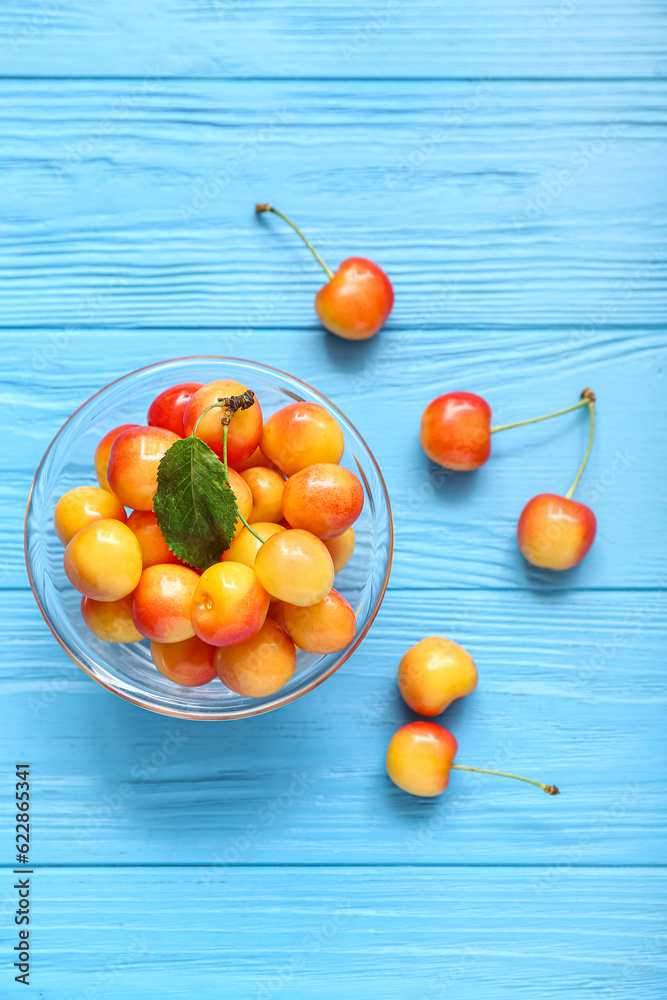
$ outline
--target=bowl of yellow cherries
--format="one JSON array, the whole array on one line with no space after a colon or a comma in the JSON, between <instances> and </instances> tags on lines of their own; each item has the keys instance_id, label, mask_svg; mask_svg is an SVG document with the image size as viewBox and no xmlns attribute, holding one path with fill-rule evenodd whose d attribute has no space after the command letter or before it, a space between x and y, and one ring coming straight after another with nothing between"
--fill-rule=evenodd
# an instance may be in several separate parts
<instances>
[{"instance_id":1,"label":"bowl of yellow cherries","mask_svg":"<svg viewBox=\"0 0 667 1000\"><path fill-rule=\"evenodd\" d=\"M392 521L388 495L378 464L358 431L328 399L298 379L270 367L238 359L204 356L166 361L134 372L101 389L69 418L50 445L36 473L27 506L25 529L26 562L33 594L51 631L70 657L101 685L130 702L159 713L188 719L223 720L260 714L291 702L331 676L363 640L381 604L387 586L392 554Z\"/></svg>"}]
</instances>

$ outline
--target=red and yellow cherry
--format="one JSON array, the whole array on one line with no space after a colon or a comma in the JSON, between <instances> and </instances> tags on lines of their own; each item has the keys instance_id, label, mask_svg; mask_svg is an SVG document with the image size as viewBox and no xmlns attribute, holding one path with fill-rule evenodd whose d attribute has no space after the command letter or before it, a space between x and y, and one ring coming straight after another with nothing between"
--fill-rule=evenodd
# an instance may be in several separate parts
<instances>
[{"instance_id":1,"label":"red and yellow cherry","mask_svg":"<svg viewBox=\"0 0 667 1000\"><path fill-rule=\"evenodd\" d=\"M301 231L285 214L267 204L256 204L256 213L271 212L279 216L291 226L309 248L329 278L329 282L319 290L315 298L315 310L322 324L331 332L342 338L350 340L362 340L370 338L381 329L391 312L394 301L393 287L387 274L374 262L362 257L351 257L343 261L335 274L330 269Z\"/></svg>"},{"instance_id":2,"label":"red and yellow cherry","mask_svg":"<svg viewBox=\"0 0 667 1000\"><path fill-rule=\"evenodd\" d=\"M155 493L157 489L157 473L159 464L165 453L172 444L180 439L178 435L169 430L160 427L134 426L125 431L116 438L111 447L107 471L109 486L124 506L139 510L151 510Z\"/></svg>"},{"instance_id":3,"label":"red and yellow cherry","mask_svg":"<svg viewBox=\"0 0 667 1000\"><path fill-rule=\"evenodd\" d=\"M129 643L139 641L144 638L134 625L132 595L128 595L116 601L101 602L84 596L81 601L81 611L83 619L90 630L99 638L107 642L116 643Z\"/></svg>"},{"instance_id":4,"label":"red and yellow cherry","mask_svg":"<svg viewBox=\"0 0 667 1000\"><path fill-rule=\"evenodd\" d=\"M423 639L405 653L400 662L398 673L398 682L401 695L410 708L421 715L436 716L442 713L452 702L473 692L477 686L478 676L474 661L468 652L455 642L441 637L428 637Z\"/></svg>"},{"instance_id":5,"label":"red and yellow cherry","mask_svg":"<svg viewBox=\"0 0 667 1000\"><path fill-rule=\"evenodd\" d=\"M335 574L339 573L347 565L351 558L355 548L356 540L354 528L350 527L340 535L330 539L323 539L325 545L329 551L333 561Z\"/></svg>"},{"instance_id":6,"label":"red and yellow cherry","mask_svg":"<svg viewBox=\"0 0 667 1000\"><path fill-rule=\"evenodd\" d=\"M228 462L232 464L242 462L250 456L259 445L262 434L262 412L259 403L256 399L250 408L238 410L231 419L228 430L227 453ZM205 409L221 399L241 395L247 391L247 387L234 380L217 380L204 386L195 393L186 406L184 417L184 432L187 437L192 433L195 425ZM219 457L223 459L223 426L221 421L224 411L220 408L213 408L203 415L197 427L197 436L208 444Z\"/></svg>"},{"instance_id":7,"label":"red and yellow cherry","mask_svg":"<svg viewBox=\"0 0 667 1000\"><path fill-rule=\"evenodd\" d=\"M579 402L562 410L500 426L491 427L491 410L486 400L476 394L467 392L451 392L436 398L425 409L421 419L420 440L423 449L431 460L452 471L471 471L478 468L488 460L491 452L491 435L498 432L539 422L569 413L588 404L586 394L590 390L585 390Z\"/></svg>"},{"instance_id":8,"label":"red and yellow cherry","mask_svg":"<svg viewBox=\"0 0 667 1000\"><path fill-rule=\"evenodd\" d=\"M117 601L134 591L138 584L142 573L142 556L138 540L128 525L117 519L101 519L91 523L78 532L69 543L64 554L64 569L69 580L80 593L97 601Z\"/></svg>"},{"instance_id":9,"label":"red and yellow cherry","mask_svg":"<svg viewBox=\"0 0 667 1000\"><path fill-rule=\"evenodd\" d=\"M232 463L234 470L240 473L248 469L256 467L275 468L274 463L270 461L262 451L261 447L257 447L247 459Z\"/></svg>"},{"instance_id":10,"label":"red and yellow cherry","mask_svg":"<svg viewBox=\"0 0 667 1000\"><path fill-rule=\"evenodd\" d=\"M262 544L260 538L265 540L273 535L286 530L283 526L273 522L250 522L251 531L243 526L241 531L236 535L229 549L222 553L221 561L242 563L250 568L254 568L256 556Z\"/></svg>"},{"instance_id":11,"label":"red and yellow cherry","mask_svg":"<svg viewBox=\"0 0 667 1000\"><path fill-rule=\"evenodd\" d=\"M292 529L276 533L262 544L255 559L254 570L264 589L274 598L299 606L308 606L318 603L329 593L333 584L334 572L332 559L323 542L313 534L304 530Z\"/></svg>"},{"instance_id":12,"label":"red and yellow cherry","mask_svg":"<svg viewBox=\"0 0 667 1000\"><path fill-rule=\"evenodd\" d=\"M597 522L593 511L584 504L566 497L545 493L533 497L525 506L518 521L517 534L520 550L527 561L537 567L559 571L571 569L582 561L592 546L596 536Z\"/></svg>"},{"instance_id":13,"label":"red and yellow cherry","mask_svg":"<svg viewBox=\"0 0 667 1000\"><path fill-rule=\"evenodd\" d=\"M175 684L185 687L198 687L208 683L218 676L214 663L215 647L204 642L196 636L179 641L167 643L152 641L150 648L153 662L160 673Z\"/></svg>"},{"instance_id":14,"label":"red and yellow cherry","mask_svg":"<svg viewBox=\"0 0 667 1000\"><path fill-rule=\"evenodd\" d=\"M412 795L423 797L432 797L441 794L448 787L451 770L461 770L515 779L536 786L551 796L560 794L558 787L512 774L455 764L454 759L459 748L455 737L447 730L433 722L417 721L402 726L392 737L386 755L386 767L389 777L398 787Z\"/></svg>"},{"instance_id":15,"label":"red and yellow cherry","mask_svg":"<svg viewBox=\"0 0 667 1000\"><path fill-rule=\"evenodd\" d=\"M110 490L107 478L107 469L111 448L116 438L126 430L136 426L135 424L124 424L110 430L100 441L95 451L94 458L94 466L96 474L100 487L106 490Z\"/></svg>"},{"instance_id":16,"label":"red and yellow cherry","mask_svg":"<svg viewBox=\"0 0 667 1000\"><path fill-rule=\"evenodd\" d=\"M178 559L166 544L159 528L155 514L151 511L135 510L129 515L127 523L138 539L142 553L142 561L144 569L149 566L160 564L179 563Z\"/></svg>"},{"instance_id":17,"label":"red and yellow cherry","mask_svg":"<svg viewBox=\"0 0 667 1000\"><path fill-rule=\"evenodd\" d=\"M147 422L149 426L156 426L165 428L182 437L185 435L183 418L186 406L194 394L203 387L203 383L193 382L185 382L171 387L160 393L153 401L148 409Z\"/></svg>"},{"instance_id":18,"label":"red and yellow cherry","mask_svg":"<svg viewBox=\"0 0 667 1000\"><path fill-rule=\"evenodd\" d=\"M351 257L344 260L328 283L319 290L315 298L315 311L322 324L331 332L342 338L355 341L368 339L380 330L390 315L394 302L394 291L387 273L371 260L360 257Z\"/></svg>"},{"instance_id":19,"label":"red and yellow cherry","mask_svg":"<svg viewBox=\"0 0 667 1000\"><path fill-rule=\"evenodd\" d=\"M386 769L391 780L400 788L410 794L423 797L431 797L439 795L447 789L451 770L458 748L457 740L450 732L437 724L423 721L417 721L402 726L392 737L386 753Z\"/></svg>"},{"instance_id":20,"label":"red and yellow cherry","mask_svg":"<svg viewBox=\"0 0 667 1000\"><path fill-rule=\"evenodd\" d=\"M241 475L228 467L228 477L229 485L235 496L238 509L241 516L236 520L235 539L239 535L244 528L243 517L246 523L251 516L253 505L253 497L250 488Z\"/></svg>"},{"instance_id":21,"label":"red and yellow cherry","mask_svg":"<svg viewBox=\"0 0 667 1000\"><path fill-rule=\"evenodd\" d=\"M56 505L54 516L54 529L59 540L65 547L82 528L96 520L103 519L115 519L125 522L127 518L125 509L116 496L107 490L98 487L82 486L73 488L63 495Z\"/></svg>"},{"instance_id":22,"label":"red and yellow cherry","mask_svg":"<svg viewBox=\"0 0 667 1000\"><path fill-rule=\"evenodd\" d=\"M483 398L473 393L465 392L452 392L437 397L425 409L421 419L420 442L425 453L431 460L444 467L456 471L470 471L478 468L488 460L491 448L491 408Z\"/></svg>"},{"instance_id":23,"label":"red and yellow cherry","mask_svg":"<svg viewBox=\"0 0 667 1000\"><path fill-rule=\"evenodd\" d=\"M356 620L353 607L333 588L319 603L305 607L283 603L281 613L282 625L297 646L307 652L324 655L340 651L352 642L356 633Z\"/></svg>"},{"instance_id":24,"label":"red and yellow cherry","mask_svg":"<svg viewBox=\"0 0 667 1000\"><path fill-rule=\"evenodd\" d=\"M320 463L308 467L290 477L285 484L283 495L283 512L286 519L294 528L301 528L324 539L338 537L356 521L362 511L364 500L363 488L356 475L344 467L329 463Z\"/></svg>"},{"instance_id":25,"label":"red and yellow cherry","mask_svg":"<svg viewBox=\"0 0 667 1000\"><path fill-rule=\"evenodd\" d=\"M255 467L242 471L240 475L250 489L252 497L252 509L246 520L253 521L278 522L283 518L282 507L282 498L285 484L285 480L281 474L275 470L264 467Z\"/></svg>"},{"instance_id":26,"label":"red and yellow cherry","mask_svg":"<svg viewBox=\"0 0 667 1000\"><path fill-rule=\"evenodd\" d=\"M191 617L191 606L194 592L200 578L198 572L185 566L170 563L151 565L144 569L133 596L133 613L135 625L142 635L154 641L163 643L178 642L189 638L194 635Z\"/></svg>"},{"instance_id":27,"label":"red and yellow cherry","mask_svg":"<svg viewBox=\"0 0 667 1000\"><path fill-rule=\"evenodd\" d=\"M324 407L317 403L301 401L289 404L275 412L265 423L262 435L262 452L288 476L292 475L313 464L322 462L338 464L344 453L344 436L340 426Z\"/></svg>"},{"instance_id":28,"label":"red and yellow cherry","mask_svg":"<svg viewBox=\"0 0 667 1000\"><path fill-rule=\"evenodd\" d=\"M284 619L284 610L286 606L285 602L276 599L272 599L267 616L267 617L275 622L283 631L287 632L287 631Z\"/></svg>"},{"instance_id":29,"label":"red and yellow cherry","mask_svg":"<svg viewBox=\"0 0 667 1000\"><path fill-rule=\"evenodd\" d=\"M296 664L296 650L291 638L268 616L260 630L253 636L237 644L217 648L214 659L219 678L229 689L246 697L255 698L267 697L277 692L292 678Z\"/></svg>"},{"instance_id":30,"label":"red and yellow cherry","mask_svg":"<svg viewBox=\"0 0 667 1000\"><path fill-rule=\"evenodd\" d=\"M588 445L582 463L570 488L564 497L548 493L533 497L525 506L518 521L517 532L519 547L526 560L537 567L559 571L568 570L579 564L590 550L596 536L597 522L594 513L588 506L572 499L575 490L586 467L592 448L595 429L595 395L591 389L585 389L582 394L582 404L588 406L590 424Z\"/></svg>"},{"instance_id":31,"label":"red and yellow cherry","mask_svg":"<svg viewBox=\"0 0 667 1000\"><path fill-rule=\"evenodd\" d=\"M241 642L256 634L264 623L269 605L269 595L252 569L240 563L227 561L215 564L205 571L199 579L192 598L192 623L196 634L204 641L216 646L226 646Z\"/></svg>"}]
</instances>

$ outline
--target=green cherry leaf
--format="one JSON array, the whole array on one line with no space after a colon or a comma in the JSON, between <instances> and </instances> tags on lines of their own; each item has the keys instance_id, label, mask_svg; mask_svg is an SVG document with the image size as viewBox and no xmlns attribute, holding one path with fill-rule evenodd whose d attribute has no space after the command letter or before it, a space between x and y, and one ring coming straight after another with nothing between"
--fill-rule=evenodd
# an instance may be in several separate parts
<instances>
[{"instance_id":1,"label":"green cherry leaf","mask_svg":"<svg viewBox=\"0 0 667 1000\"><path fill-rule=\"evenodd\" d=\"M173 553L184 562L203 571L220 560L221 554L230 547L239 514L235 495L230 487L227 474L221 461L208 445L199 438L188 437L174 443L166 452L158 467L158 487L152 505L163 538Z\"/></svg>"}]
</instances>

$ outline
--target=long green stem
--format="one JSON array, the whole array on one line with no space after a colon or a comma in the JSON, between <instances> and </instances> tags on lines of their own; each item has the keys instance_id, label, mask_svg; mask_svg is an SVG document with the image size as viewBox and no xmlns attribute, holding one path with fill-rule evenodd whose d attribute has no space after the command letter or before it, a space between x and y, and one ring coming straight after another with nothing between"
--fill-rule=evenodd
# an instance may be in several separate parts
<instances>
[{"instance_id":1,"label":"long green stem","mask_svg":"<svg viewBox=\"0 0 667 1000\"><path fill-rule=\"evenodd\" d=\"M229 405L226 400L219 400L206 407L199 416L196 421L192 431L191 436L196 437L198 426L202 418L206 413L215 408L225 408ZM227 453L228 435L229 427L228 423L223 423L223 465L225 472L228 478L228 462ZM250 526L241 513L237 506L238 517L249 531L263 544L265 540Z\"/></svg>"},{"instance_id":2,"label":"long green stem","mask_svg":"<svg viewBox=\"0 0 667 1000\"><path fill-rule=\"evenodd\" d=\"M193 429L190 436L195 437L197 436L197 430L200 422L205 414L211 410L215 408L224 408L226 404L222 402L216 402L206 407L201 413L194 424Z\"/></svg>"},{"instance_id":3,"label":"long green stem","mask_svg":"<svg viewBox=\"0 0 667 1000\"><path fill-rule=\"evenodd\" d=\"M267 203L260 203L256 205L256 213L261 214L265 212L271 212L277 215L285 221L298 235L303 241L312 253L327 275L329 279L333 278L334 274L304 234L288 216Z\"/></svg>"},{"instance_id":4,"label":"long green stem","mask_svg":"<svg viewBox=\"0 0 667 1000\"><path fill-rule=\"evenodd\" d=\"M595 430L595 395L589 392L591 390L585 390L589 394L585 399L589 409L590 423L590 427L588 445L582 463L572 484L566 495L566 499L571 499L586 467L592 448Z\"/></svg>"},{"instance_id":5,"label":"long green stem","mask_svg":"<svg viewBox=\"0 0 667 1000\"><path fill-rule=\"evenodd\" d=\"M226 422L223 426L223 463L226 474L228 475L228 466L227 451L229 426ZM255 531L245 519L241 513L237 504L238 516L249 531L263 544L265 540Z\"/></svg>"},{"instance_id":6,"label":"long green stem","mask_svg":"<svg viewBox=\"0 0 667 1000\"><path fill-rule=\"evenodd\" d=\"M556 786L548 785L523 777L508 773L460 765L453 764L451 768L461 770L504 777L510 778L537 786L550 795L557 795L561 793Z\"/></svg>"},{"instance_id":7,"label":"long green stem","mask_svg":"<svg viewBox=\"0 0 667 1000\"><path fill-rule=\"evenodd\" d=\"M489 433L494 433L538 422L569 413L586 405L588 401L583 399L577 403L564 409L548 414L500 426L492 427Z\"/></svg>"}]
</instances>

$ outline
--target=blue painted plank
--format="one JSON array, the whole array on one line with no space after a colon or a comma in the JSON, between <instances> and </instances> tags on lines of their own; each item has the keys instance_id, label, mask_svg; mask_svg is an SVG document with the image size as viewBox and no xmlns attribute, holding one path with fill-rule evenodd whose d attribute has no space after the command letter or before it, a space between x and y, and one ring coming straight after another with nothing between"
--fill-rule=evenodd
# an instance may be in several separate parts
<instances>
[{"instance_id":1,"label":"blue painted plank","mask_svg":"<svg viewBox=\"0 0 667 1000\"><path fill-rule=\"evenodd\" d=\"M599 342L617 325L664 326L664 283L667 270L667 194L664 183L666 86L664 82L541 84L490 81L482 92L475 83L234 83L204 81L159 83L144 101L125 107L122 82L5 81L0 84L4 187L0 194L0 325L7 327L101 328L224 327L234 332L261 327L311 329L314 325L312 298L323 277L316 263L281 220L254 217L254 203L268 198L295 216L333 264L354 253L367 254L386 267L396 285L396 306L388 328L412 332L430 328L472 331L477 338L489 330L565 326L575 343Z\"/></svg>"},{"instance_id":2,"label":"blue painted plank","mask_svg":"<svg viewBox=\"0 0 667 1000\"><path fill-rule=\"evenodd\" d=\"M507 0L502 5L484 0L421 0L418 5L399 0L341 0L334 6L322 7L305 0L263 0L249 8L239 0L144 0L140 5L128 0L99 0L94 5L84 0L8 0L2 5L3 73L16 75L83 76L134 76L150 82L155 76L258 77L469 77L489 75L515 77L599 77L666 74L667 66L667 33L663 5L657 0L642 0L631 5L619 0Z\"/></svg>"},{"instance_id":3,"label":"blue painted plank","mask_svg":"<svg viewBox=\"0 0 667 1000\"><path fill-rule=\"evenodd\" d=\"M234 723L183 723L156 716L123 702L97 686L67 659L46 629L28 592L3 595L5 656L0 677L0 694L5 722L0 735L0 765L6 775L19 757L32 763L35 863L198 864L336 863L557 864L566 856L571 864L665 864L667 738L663 724L667 683L662 665L667 608L665 593L579 592L574 594L392 591L367 639L336 675L306 697L275 713ZM455 773L448 792L436 801L411 798L392 786L384 773L384 754L393 730L413 717L396 694L396 670L401 654L425 634L443 634L459 640L474 655L481 676L478 690L441 717L460 742L459 762L521 774L561 786L562 796L551 799L535 788L505 779ZM0 799L0 863L11 864L13 813L5 796Z\"/></svg>"},{"instance_id":4,"label":"blue painted plank","mask_svg":"<svg viewBox=\"0 0 667 1000\"><path fill-rule=\"evenodd\" d=\"M7 334L0 364L0 397L9 434L3 451L0 487L0 534L4 563L3 587L26 585L22 546L22 518L30 480L50 439L74 408L109 381L135 367L187 353L236 353L289 370L329 396L358 427L378 459L395 509L396 547L391 587L417 589L488 587L517 588L664 587L665 569L662 549L654 544L655 525L667 521L667 496L655 486L655 441L667 436L664 393L665 340L660 331L605 331L590 343L575 348L568 330L469 333L455 330L386 331L367 345L343 342L321 331L254 331L240 338L224 331L103 332L79 331L59 341L53 332ZM587 415L581 411L551 422L494 436L491 462L476 474L447 475L426 459L418 443L419 419L426 403L441 392L466 388L488 397L498 423L533 416L574 402L588 383L598 392L598 430L592 458L578 495L596 511L600 534L587 560L571 573L555 574L529 569L518 552L515 523L526 500L540 491L565 492L573 478L586 446ZM387 430L400 398L402 425ZM143 420L149 399L137 401L136 420Z\"/></svg>"},{"instance_id":5,"label":"blue painted plank","mask_svg":"<svg viewBox=\"0 0 667 1000\"><path fill-rule=\"evenodd\" d=\"M3 593L0 770L25 752L33 760L37 862L122 866L37 872L35 989L52 996L175 997L263 996L658 997L664 996L664 869L592 869L587 864L664 864L664 571L655 530L666 514L655 442L664 439L665 261L664 112L667 22L657 0L511 3L338 4L335 10L264 0L252 10L228 0L69 3L9 0L0 10L4 75L129 76L132 80L2 80L3 181L0 197L0 324L4 329L0 390L9 434L0 463L0 540L7 557L0 586L21 588L20 513L29 477L50 434L83 396L136 364L197 350L251 355L294 371L331 395L367 435L385 470L397 511L397 570L378 623L354 658L326 686L280 713L224 728L170 723L119 702L81 675L54 645L25 589ZM528 494L568 482L586 433L580 417L495 442L493 463L478 476L436 479L416 445L416 420L425 401L455 382L488 395L498 418L524 417L593 383L601 396L599 437L582 493L600 517L600 538L589 561L548 590L546 577L525 572L512 540L515 516ZM466 761L522 771L563 784L563 797L550 800L535 790L458 773L440 802L417 802L392 789L381 771L385 745L395 726L409 718L392 684L398 657L417 637L434 630L454 635L473 651L483 677L477 694L446 714ZM343 345L317 330L309 303L320 278L289 234L254 221L250 206L260 196L293 211L334 261L355 250L377 257L396 279L398 307L383 337L366 345ZM387 435L387 415L405 395L411 427ZM11 815L1 795L0 841L10 844ZM13 894L3 893L2 916L10 916Z\"/></svg>"},{"instance_id":6,"label":"blue painted plank","mask_svg":"<svg viewBox=\"0 0 667 1000\"><path fill-rule=\"evenodd\" d=\"M32 996L60 1000L83 997L105 1000L174 1000L195 994L203 1000L288 998L328 1000L418 1000L453 996L460 1000L555 1000L620 997L624 1000L663 1000L667 991L665 953L665 871L600 869L545 873L544 869L339 868L236 870L212 869L201 866L194 869L97 869L37 870L32 877L34 900ZM13 891L2 887L5 908L15 905ZM542 884L551 873L549 889Z\"/></svg>"}]
</instances>

